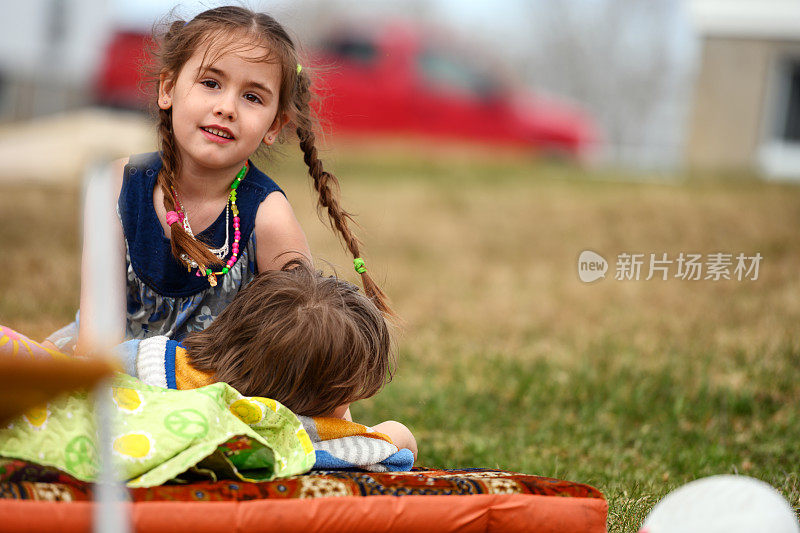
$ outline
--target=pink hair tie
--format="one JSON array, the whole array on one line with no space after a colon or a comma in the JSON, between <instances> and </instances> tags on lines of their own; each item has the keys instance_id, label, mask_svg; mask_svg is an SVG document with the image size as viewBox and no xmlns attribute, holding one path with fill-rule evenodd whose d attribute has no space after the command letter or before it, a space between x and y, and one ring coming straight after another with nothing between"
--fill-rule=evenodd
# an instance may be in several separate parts
<instances>
[{"instance_id":1,"label":"pink hair tie","mask_svg":"<svg viewBox=\"0 0 800 533\"><path fill-rule=\"evenodd\" d=\"M176 223L181 223L183 219L182 215L175 211L170 211L166 213L166 221L169 227Z\"/></svg>"}]
</instances>

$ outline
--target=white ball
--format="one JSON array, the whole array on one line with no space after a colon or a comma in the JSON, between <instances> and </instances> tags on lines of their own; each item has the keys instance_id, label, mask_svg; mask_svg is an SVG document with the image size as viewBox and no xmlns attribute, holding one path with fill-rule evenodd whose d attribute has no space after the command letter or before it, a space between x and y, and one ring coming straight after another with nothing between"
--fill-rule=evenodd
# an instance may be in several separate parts
<instances>
[{"instance_id":1,"label":"white ball","mask_svg":"<svg viewBox=\"0 0 800 533\"><path fill-rule=\"evenodd\" d=\"M671 492L652 509L641 528L639 533L800 533L800 526L792 508L779 492L765 482L745 476L719 475L693 481Z\"/></svg>"}]
</instances>

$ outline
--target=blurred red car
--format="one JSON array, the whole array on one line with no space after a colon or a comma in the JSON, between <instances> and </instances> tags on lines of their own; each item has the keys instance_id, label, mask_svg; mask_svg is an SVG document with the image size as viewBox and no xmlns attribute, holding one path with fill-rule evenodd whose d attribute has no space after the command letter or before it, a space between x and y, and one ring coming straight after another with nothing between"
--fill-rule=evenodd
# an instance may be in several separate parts
<instances>
[{"instance_id":1,"label":"blurred red car","mask_svg":"<svg viewBox=\"0 0 800 533\"><path fill-rule=\"evenodd\" d=\"M596 141L594 122L582 111L565 103L537 96L527 90L514 90L489 68L483 68L468 54L429 39L423 39L420 31L408 25L398 24L377 29L341 30L324 39L312 53L309 66L317 67L315 89L322 97L315 108L331 133L377 133L418 135L520 146L544 153L582 158ZM144 56L142 51L148 36L136 33L118 33L110 43L96 83L98 103L124 107L143 108L146 100L138 89L138 66Z\"/></svg>"},{"instance_id":2,"label":"blurred red car","mask_svg":"<svg viewBox=\"0 0 800 533\"><path fill-rule=\"evenodd\" d=\"M399 24L374 30L367 28L342 30L325 39L314 55L312 63L322 66L316 91L324 97L319 113L333 125L333 131L405 133L527 147L545 153L583 157L597 141L594 121L584 112L566 103L540 97L527 90L516 90L466 52L422 36L420 31L405 25Z\"/></svg>"},{"instance_id":3,"label":"blurred red car","mask_svg":"<svg viewBox=\"0 0 800 533\"><path fill-rule=\"evenodd\" d=\"M114 107L138 109L146 109L148 101L148 97L140 86L140 68L145 56L145 47L150 41L150 36L142 33L129 31L121 31L114 34L106 48L95 82L95 99L97 103Z\"/></svg>"}]
</instances>

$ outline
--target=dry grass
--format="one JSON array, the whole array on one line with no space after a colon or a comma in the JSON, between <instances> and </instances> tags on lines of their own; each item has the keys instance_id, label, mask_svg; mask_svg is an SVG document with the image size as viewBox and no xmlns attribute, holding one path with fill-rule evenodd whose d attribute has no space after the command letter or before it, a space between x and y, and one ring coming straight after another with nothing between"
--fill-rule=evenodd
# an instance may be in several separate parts
<instances>
[{"instance_id":1,"label":"dry grass","mask_svg":"<svg viewBox=\"0 0 800 533\"><path fill-rule=\"evenodd\" d=\"M449 154L443 161L430 153L412 155L404 149L349 149L327 154L343 183L344 205L358 216L370 271L382 282L406 324L398 340L400 373L382 395L354 406L354 415L372 423L387 416L407 421L420 437L421 463L439 466L492 466L589 482L605 490L611 505L609 526L612 531L634 530L650 507L668 490L702 475L738 471L772 482L798 507L800 450L800 343L796 331L800 315L800 246L800 188L749 181L683 181L642 183L603 179L566 167L536 165L521 155ZM67 188L1 186L0 196L0 321L40 338L72 318L78 295L77 191ZM617 253L721 252L763 255L758 281L614 281L613 264ZM328 261L344 276L354 279L350 261L314 211L311 190L299 161L281 158L269 171L285 188L318 259ZM583 249L595 250L612 262L607 279L590 285L579 282L576 261Z\"/></svg>"}]
</instances>

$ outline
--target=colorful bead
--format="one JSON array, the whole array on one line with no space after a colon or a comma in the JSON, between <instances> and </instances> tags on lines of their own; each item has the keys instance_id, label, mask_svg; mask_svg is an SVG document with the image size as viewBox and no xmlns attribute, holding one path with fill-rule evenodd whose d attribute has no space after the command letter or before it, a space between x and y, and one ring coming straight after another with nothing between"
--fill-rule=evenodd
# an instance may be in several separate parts
<instances>
[{"instance_id":1,"label":"colorful bead","mask_svg":"<svg viewBox=\"0 0 800 533\"><path fill-rule=\"evenodd\" d=\"M213 272L211 269L199 264L196 274L199 277L207 276L209 284L213 287L217 285L217 276L227 274L232 266L236 263L239 251L239 242L241 238L240 226L239 211L236 205L237 195L236 190L249 169L249 162L246 162L244 166L240 169L232 183L228 201L233 215L233 225L235 232L231 255L223 268L217 272ZM172 193L176 204L180 204L176 190L172 187ZM180 218L178 221L182 222L185 215L182 211L175 212ZM168 215L168 220L175 217Z\"/></svg>"},{"instance_id":2,"label":"colorful bead","mask_svg":"<svg viewBox=\"0 0 800 533\"><path fill-rule=\"evenodd\" d=\"M176 223L182 223L183 219L183 214L175 211L170 211L166 213L166 222L169 227Z\"/></svg>"},{"instance_id":3,"label":"colorful bead","mask_svg":"<svg viewBox=\"0 0 800 533\"><path fill-rule=\"evenodd\" d=\"M366 272L367 270L365 266L365 263L363 259L359 257L354 259L354 267L357 273L362 274Z\"/></svg>"}]
</instances>

